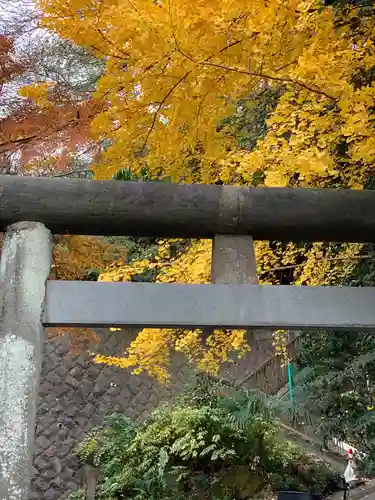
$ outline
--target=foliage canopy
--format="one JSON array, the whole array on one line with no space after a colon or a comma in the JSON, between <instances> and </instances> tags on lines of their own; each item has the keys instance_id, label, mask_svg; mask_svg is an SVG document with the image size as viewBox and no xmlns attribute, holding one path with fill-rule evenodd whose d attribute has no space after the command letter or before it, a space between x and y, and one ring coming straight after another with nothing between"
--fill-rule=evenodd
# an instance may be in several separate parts
<instances>
[{"instance_id":1,"label":"foliage canopy","mask_svg":"<svg viewBox=\"0 0 375 500\"><path fill-rule=\"evenodd\" d=\"M168 173L176 181L199 182L252 182L254 173L262 171L267 186L284 186L291 183L315 183L326 185L328 181L350 186L362 186L375 154L372 118L372 109L375 93L372 78L375 56L373 41L374 29L372 8L360 5L324 6L318 0L274 0L267 2L197 0L187 3L181 0L151 1L108 0L94 4L87 0L39 0L44 16L41 23L59 35L87 48L96 56L106 60L106 67L98 83L95 98L105 100L107 107L93 119L92 128L94 136L112 141L95 170L98 178L107 178L127 163L134 169L141 168L147 152L147 164L154 174ZM280 88L284 91L267 124L268 130L263 140L253 152L234 150L230 135L218 132L217 126L221 120L236 111L237 101L265 88ZM337 149L345 150L345 162L337 161ZM198 154L200 159L198 167L190 158Z\"/></svg>"}]
</instances>

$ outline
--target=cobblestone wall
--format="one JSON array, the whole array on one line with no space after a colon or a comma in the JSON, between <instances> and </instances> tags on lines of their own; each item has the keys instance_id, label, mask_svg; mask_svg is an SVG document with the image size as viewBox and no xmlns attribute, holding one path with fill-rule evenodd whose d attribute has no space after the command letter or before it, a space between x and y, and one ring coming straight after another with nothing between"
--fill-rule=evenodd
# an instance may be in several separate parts
<instances>
[{"instance_id":1,"label":"cobblestone wall","mask_svg":"<svg viewBox=\"0 0 375 500\"><path fill-rule=\"evenodd\" d=\"M121 411L133 419L145 417L161 400L165 399L192 379L192 374L182 357L175 357L173 365L174 377L170 386L164 387L145 375L133 376L126 370L118 368L93 364L88 354L72 355L69 351L66 338L57 342L46 340L37 421L32 487L30 500L58 500L70 490L76 488L79 481L78 464L74 454L74 449L87 431L101 422L104 416L112 411ZM237 363L232 363L222 369L224 373L234 378L241 378L262 364L272 352L270 338L268 334L263 338L253 343L253 351ZM97 331L101 339L100 352L110 355L118 355L122 353L125 345L131 339L122 332L110 333L105 330Z\"/></svg>"}]
</instances>

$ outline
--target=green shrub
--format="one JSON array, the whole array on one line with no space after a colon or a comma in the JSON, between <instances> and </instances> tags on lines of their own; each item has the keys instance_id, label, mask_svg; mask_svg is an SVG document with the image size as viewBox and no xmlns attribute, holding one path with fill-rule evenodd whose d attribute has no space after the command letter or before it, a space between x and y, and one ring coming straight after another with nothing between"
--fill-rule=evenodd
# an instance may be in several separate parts
<instances>
[{"instance_id":1,"label":"green shrub","mask_svg":"<svg viewBox=\"0 0 375 500\"><path fill-rule=\"evenodd\" d=\"M100 470L100 481L98 489L98 500L130 499L134 500L189 499L216 499L250 498L260 494L266 488L275 490L289 488L304 491L310 490L319 493L327 493L334 488L334 473L325 465L291 444L280 440L277 434L277 423L271 411L258 396L237 391L229 397L218 397L214 391L196 391L179 398L174 404L160 406L143 425L137 426L121 415L112 415L106 419L102 426L93 430L79 446L77 452L82 462L97 466Z\"/></svg>"},{"instance_id":2,"label":"green shrub","mask_svg":"<svg viewBox=\"0 0 375 500\"><path fill-rule=\"evenodd\" d=\"M67 500L86 500L86 495L84 490L83 489L79 489L70 494L66 499Z\"/></svg>"}]
</instances>

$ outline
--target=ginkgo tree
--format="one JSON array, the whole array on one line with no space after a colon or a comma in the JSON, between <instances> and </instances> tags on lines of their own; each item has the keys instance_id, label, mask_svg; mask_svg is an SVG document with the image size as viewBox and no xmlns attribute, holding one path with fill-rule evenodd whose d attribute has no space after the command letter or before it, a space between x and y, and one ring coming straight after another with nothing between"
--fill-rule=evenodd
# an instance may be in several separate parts
<instances>
[{"instance_id":1,"label":"ginkgo tree","mask_svg":"<svg viewBox=\"0 0 375 500\"><path fill-rule=\"evenodd\" d=\"M134 152L148 150L147 163L156 174L162 169L173 175L175 181L196 181L211 182L219 178L228 183L238 171L246 182L250 182L253 174L260 169L264 172L266 185L287 185L291 176L297 176L303 183L317 177L322 183L325 178L337 175L349 186L361 185L364 170L374 159L374 140L372 132L371 108L375 95L374 85L357 83L356 75L369 73L374 65L374 26L372 12L350 5L340 10L325 7L317 0L280 0L249 2L238 0L196 0L189 2L178 0L155 1L143 0L63 1L39 0L44 16L41 23L59 34L89 48L97 56L106 59L106 68L98 83L95 98L107 100L108 107L93 120L92 131L96 136L114 140L95 171L98 178L106 178L129 162L135 169ZM216 128L221 119L232 113L235 100L265 85L284 86L285 92L269 124L270 132L261 147L252 154L227 154L231 147L223 134L217 133ZM348 142L348 162L356 175L345 175L334 161L335 150L342 141ZM192 172L189 167L189 155L198 144L203 149L201 169Z\"/></svg>"},{"instance_id":2,"label":"ginkgo tree","mask_svg":"<svg viewBox=\"0 0 375 500\"><path fill-rule=\"evenodd\" d=\"M42 13L41 25L63 38L88 49L93 56L105 61L105 67L92 97L103 106L91 121L92 139L106 142L107 146L93 167L97 179L112 178L121 167L137 174L146 167L152 179L168 177L176 182L229 183L239 185L341 187L362 189L372 174L375 156L374 121L375 88L374 84L375 52L374 44L375 26L372 2L344 2L328 5L317 0L259 0L250 2L242 0L194 0L187 2L180 0L39 0L38 5ZM323 284L340 282L352 269L361 251L361 245L305 245L258 242L256 248L259 271L264 282L274 282L271 270L278 266L295 265L295 284ZM145 358L164 361L162 345L181 349L180 333L150 332L144 331L130 349L126 364L145 368ZM272 94L274 100L262 117L263 122L259 133L251 143L238 143L236 134L228 130L228 115L236 118L237 122L257 109L256 103L259 96ZM193 242L180 257L157 265L175 270L173 281L186 281L185 264L189 261L190 273L199 283L210 278L207 274L192 272L205 255L205 268L209 270L209 243ZM238 349L244 345L235 334L232 342L221 343L222 336L219 332L211 338L216 347L218 366L231 349ZM132 271L120 264L121 270L110 270L102 279L131 279ZM45 101L40 105L48 106L48 95L42 87L32 92L44 92ZM163 280L166 272L161 272L156 279ZM137 273L141 264L133 263ZM209 362L210 371L214 370L214 363ZM148 261L149 268L158 261Z\"/></svg>"}]
</instances>

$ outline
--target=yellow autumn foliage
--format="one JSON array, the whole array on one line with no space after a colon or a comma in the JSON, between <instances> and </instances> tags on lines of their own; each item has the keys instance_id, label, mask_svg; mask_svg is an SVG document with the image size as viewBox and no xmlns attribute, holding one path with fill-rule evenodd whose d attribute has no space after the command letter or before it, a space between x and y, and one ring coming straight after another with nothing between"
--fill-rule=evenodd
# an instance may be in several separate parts
<instances>
[{"instance_id":1,"label":"yellow autumn foliage","mask_svg":"<svg viewBox=\"0 0 375 500\"><path fill-rule=\"evenodd\" d=\"M192 0L187 2L182 0L39 0L43 26L89 50L106 61L106 67L98 83L94 98L108 104L92 121L93 139L107 140L108 146L94 169L97 179L109 179L121 168L126 167L137 173L146 165L152 177L169 176L175 182L217 182L246 185L258 184L267 186L342 187L361 189L372 172L375 154L374 116L375 88L370 71L375 67L374 20L372 13L352 5L340 8L325 7L320 0ZM166 330L144 330L130 348L125 359L97 360L145 369L164 381L167 376L166 364L172 349L180 350L196 361L200 367L214 372L231 351L247 349L243 332L215 332L206 338L202 332L186 332ZM331 245L319 243L307 246L269 242L255 242L258 271L262 283L276 282L273 269L284 266L294 266L294 282L298 285L338 284L350 274L361 251L361 245ZM152 269L160 282L204 283L210 281L210 241L195 241L176 257L169 257L167 242L160 242L158 257L151 261L114 264L100 276L102 280L129 281L136 275ZM252 150L238 150L232 136L216 126L222 119L235 113L241 114L236 101L266 89L282 88L282 95L267 121L267 131ZM281 332L276 341L282 351Z\"/></svg>"},{"instance_id":2,"label":"yellow autumn foliage","mask_svg":"<svg viewBox=\"0 0 375 500\"><path fill-rule=\"evenodd\" d=\"M123 262L126 256L124 250L115 245L107 243L99 238L92 236L82 236L68 235L66 236L59 236L54 247L53 252L52 275L53 279L66 280L83 280L87 279L87 275L90 270L98 272L102 269L108 266L115 260Z\"/></svg>"},{"instance_id":3,"label":"yellow autumn foliage","mask_svg":"<svg viewBox=\"0 0 375 500\"><path fill-rule=\"evenodd\" d=\"M135 171L144 165L143 157L137 162L133 159L136 151L148 151L147 162L151 174L158 175L163 171L175 181L194 182L212 182L222 173L224 182L229 182L235 173L241 173L248 182L255 170L263 170L267 185L285 186L289 183L291 174L298 174L302 185L314 180L323 185L328 176L337 175L345 185L361 184L367 167L372 164L375 156L375 139L372 133L371 108L375 95L374 84L358 84L358 76L370 71L375 63L374 35L375 31L373 17L352 6L340 11L331 7L323 8L321 0L220 0L158 0L154 2L147 0L39 0L43 26L91 50L93 54L106 59L106 68L98 83L95 97L106 101L109 105L93 119L92 126L93 137L113 140L96 169L97 179L109 178L127 163ZM235 100L263 87L283 85L286 90L269 122L269 134L254 152L231 156L227 151L233 144L215 128L221 119L233 113ZM335 148L344 136L351 141L344 169L336 163ZM198 144L202 151L200 169L193 167L189 159Z\"/></svg>"},{"instance_id":4,"label":"yellow autumn foliage","mask_svg":"<svg viewBox=\"0 0 375 500\"><path fill-rule=\"evenodd\" d=\"M35 104L43 108L52 107L52 104L48 97L48 92L52 85L51 83L45 82L38 82L40 83L35 83L28 85L23 86L19 91L19 95L25 98L29 99Z\"/></svg>"}]
</instances>

